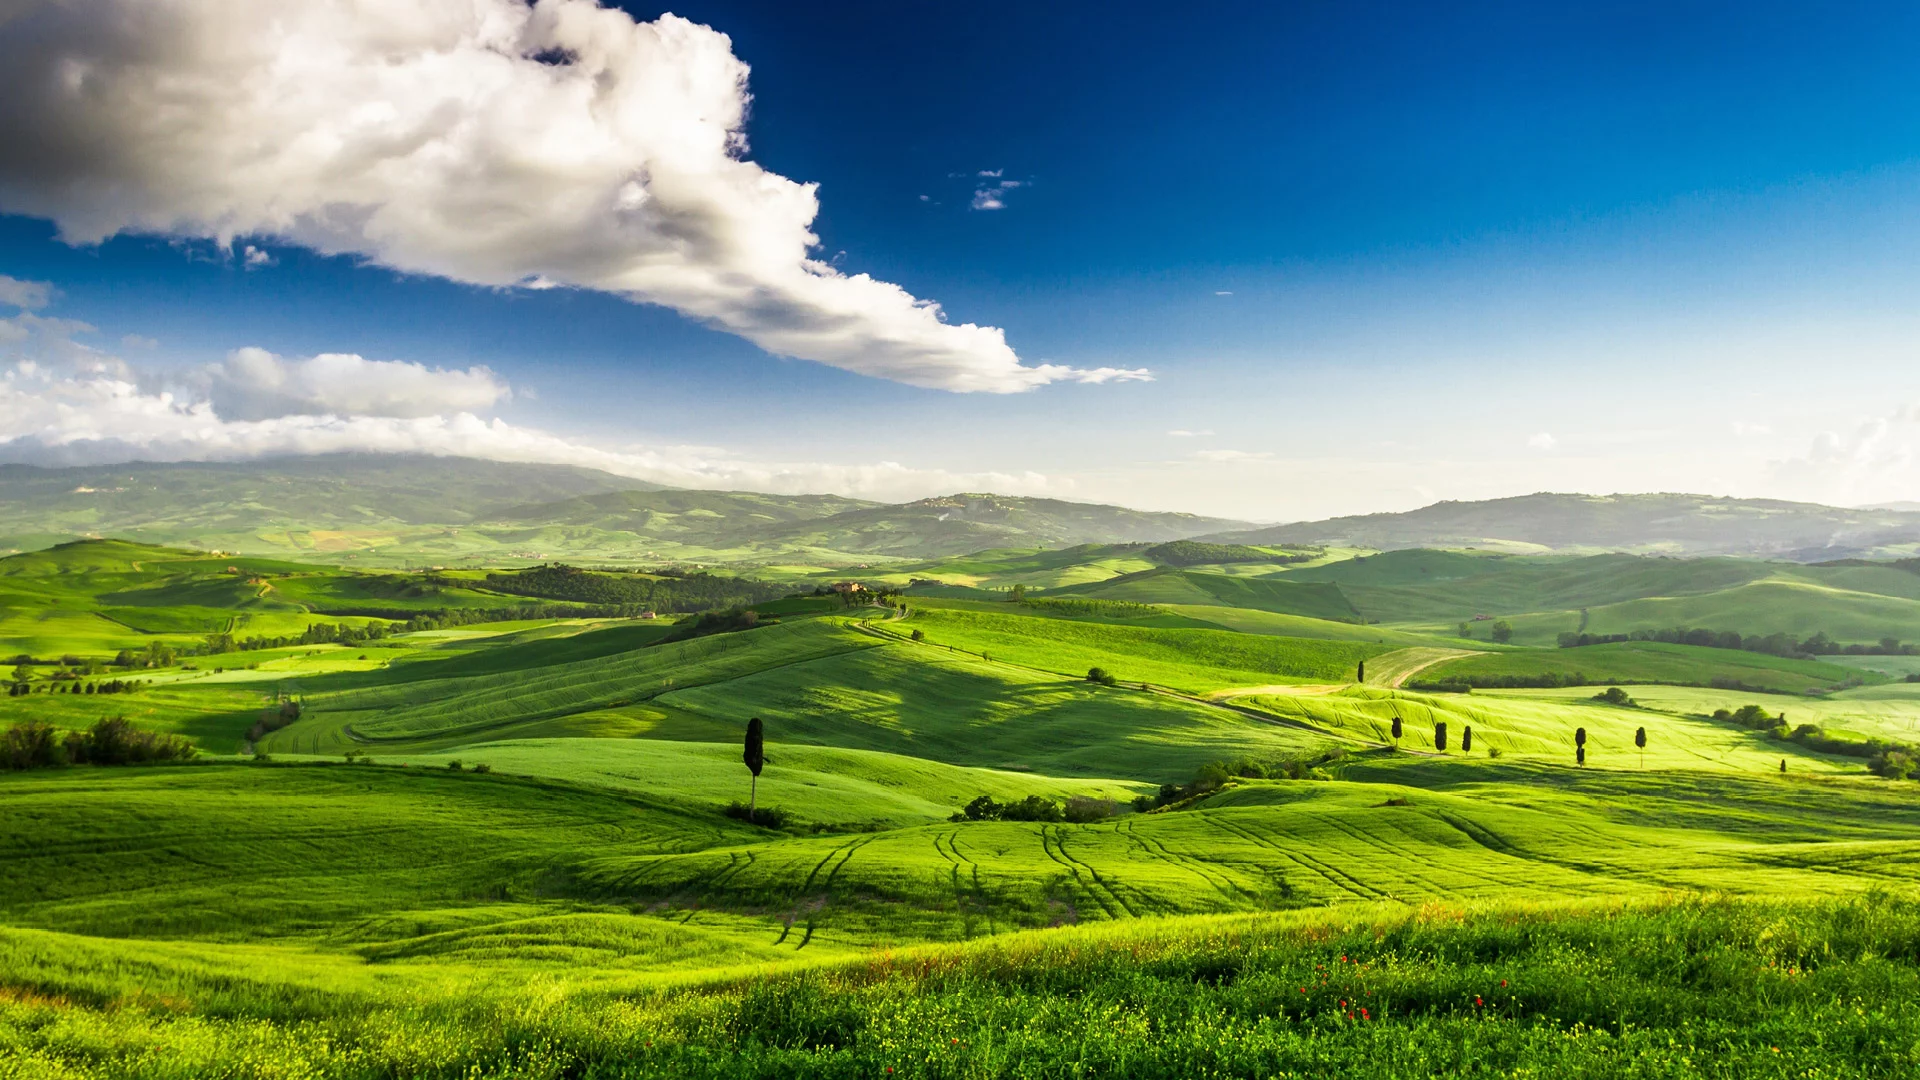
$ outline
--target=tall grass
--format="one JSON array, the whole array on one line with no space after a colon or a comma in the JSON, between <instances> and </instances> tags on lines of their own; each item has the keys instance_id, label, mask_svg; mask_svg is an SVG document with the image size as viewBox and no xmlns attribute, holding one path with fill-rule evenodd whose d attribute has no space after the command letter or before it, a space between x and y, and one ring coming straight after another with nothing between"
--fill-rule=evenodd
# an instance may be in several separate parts
<instances>
[{"instance_id":1,"label":"tall grass","mask_svg":"<svg viewBox=\"0 0 1920 1080\"><path fill-rule=\"evenodd\" d=\"M255 1004L220 989L215 972L160 972L142 996L91 1001L6 968L14 990L0 993L0 1077L170 1078L191 1076L410 1077L1105 1077L1460 1076L1899 1077L1920 1070L1920 907L1879 897L1850 903L1685 901L1637 907L1350 910L1346 913L1163 921L1096 930L1035 934L671 989L593 989L561 979L528 979L510 966L476 971L467 989L356 994L312 990Z\"/></svg>"}]
</instances>

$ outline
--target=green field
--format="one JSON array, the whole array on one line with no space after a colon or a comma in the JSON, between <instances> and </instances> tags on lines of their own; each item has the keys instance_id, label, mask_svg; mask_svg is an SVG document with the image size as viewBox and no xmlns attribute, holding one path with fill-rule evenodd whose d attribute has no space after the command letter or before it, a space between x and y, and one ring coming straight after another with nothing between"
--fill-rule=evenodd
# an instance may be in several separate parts
<instances>
[{"instance_id":1,"label":"green field","mask_svg":"<svg viewBox=\"0 0 1920 1080\"><path fill-rule=\"evenodd\" d=\"M1583 685L1640 683L1709 684L1720 679L1764 689L1794 692L1826 688L1862 677L1861 669L1810 659L1786 659L1758 653L1653 642L1625 642L1564 649L1532 649L1484 653L1446 661L1420 672L1419 679L1436 680L1563 675L1580 677Z\"/></svg>"},{"instance_id":2,"label":"green field","mask_svg":"<svg viewBox=\"0 0 1920 1080\"><path fill-rule=\"evenodd\" d=\"M257 626L303 627L357 605L528 614L480 589L483 571L379 574L97 542L0 560L1 627L38 627L0 719L81 731L110 716L193 740L199 760L0 773L0 1077L831 1076L1569 1075L1892 1076L1920 1069L1920 786L1713 716L1748 705L1858 744L1920 746L1920 684L1902 682L1913 656L1797 657L1654 643L1532 648L1528 621L1720 596L1740 611L1807 602L1809 626L1832 617L1831 590L1899 605L1905 570L1411 551L1302 564L1127 568L1144 544L988 551L941 561L950 585L1052 582L1044 594L906 595L904 609L810 596L761 604L758 626L678 641L670 619L520 618L388 633L378 640L178 655L169 666L115 668L112 653ZM1572 673L1624 685L1632 705L1595 701L1598 686L1429 693L1420 680ZM1512 619L1516 645L1458 638L1452 623L1482 612ZM951 820L982 795L1056 820ZM751 785L740 740L750 718L765 723L765 767ZM727 811L750 793L779 819L751 825ZM631 499L586 504L580 514L637 512ZM132 677L131 692L68 692Z\"/></svg>"}]
</instances>

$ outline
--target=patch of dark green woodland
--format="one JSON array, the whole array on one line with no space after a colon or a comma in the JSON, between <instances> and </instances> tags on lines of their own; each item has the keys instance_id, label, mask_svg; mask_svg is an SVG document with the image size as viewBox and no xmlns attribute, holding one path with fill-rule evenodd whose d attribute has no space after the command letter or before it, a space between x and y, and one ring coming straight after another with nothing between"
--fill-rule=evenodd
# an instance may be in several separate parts
<instances>
[{"instance_id":1,"label":"patch of dark green woodland","mask_svg":"<svg viewBox=\"0 0 1920 1080\"><path fill-rule=\"evenodd\" d=\"M489 574L485 582L487 589L510 594L592 604L622 606L636 605L660 612L686 613L732 607L742 607L786 597L792 587L748 578L720 576L701 572L655 572L648 575L596 572L556 563L518 572Z\"/></svg>"},{"instance_id":2,"label":"patch of dark green woodland","mask_svg":"<svg viewBox=\"0 0 1920 1080\"><path fill-rule=\"evenodd\" d=\"M1012 802L1003 804L983 794L952 815L950 821L1009 821L1089 823L1106 819L1118 812L1121 804L1114 801L1083 796L1071 796L1061 803L1036 794Z\"/></svg>"},{"instance_id":3,"label":"patch of dark green woodland","mask_svg":"<svg viewBox=\"0 0 1920 1080\"><path fill-rule=\"evenodd\" d=\"M1655 630L1638 630L1625 634L1599 634L1563 632L1557 636L1560 648L1574 648L1634 641L1642 641L1746 651L1787 658L1803 658L1832 655L1920 655L1920 645L1902 642L1895 636L1884 637L1875 643L1838 643L1821 630L1803 640L1784 633L1764 635L1744 635L1737 631L1718 631L1702 628L1675 627Z\"/></svg>"},{"instance_id":4,"label":"patch of dark green woodland","mask_svg":"<svg viewBox=\"0 0 1920 1080\"><path fill-rule=\"evenodd\" d=\"M0 734L0 769L15 771L58 768L76 765L124 765L192 759L197 751L189 741L178 736L139 729L122 716L103 718L84 731L64 730L39 721L19 721Z\"/></svg>"},{"instance_id":5,"label":"patch of dark green woodland","mask_svg":"<svg viewBox=\"0 0 1920 1080\"><path fill-rule=\"evenodd\" d=\"M670 632L654 644L663 644L719 634L738 632L754 629L758 626L777 625L779 620L764 617L754 610L742 608L725 611L713 611L705 612L692 619L683 620Z\"/></svg>"},{"instance_id":6,"label":"patch of dark green woodland","mask_svg":"<svg viewBox=\"0 0 1920 1080\"><path fill-rule=\"evenodd\" d=\"M1184 809L1217 792L1237 780L1325 780L1333 777L1328 768L1348 759L1348 750L1336 747L1317 754L1268 759L1242 758L1205 763L1197 769L1193 779L1185 784L1164 784L1156 794L1137 796L1131 805L1138 812L1146 812L1163 808Z\"/></svg>"},{"instance_id":7,"label":"patch of dark green woodland","mask_svg":"<svg viewBox=\"0 0 1920 1080\"><path fill-rule=\"evenodd\" d=\"M1312 561L1324 553L1318 549L1303 551L1279 553L1252 546L1179 540L1153 546L1142 552L1145 557L1164 566L1180 567L1199 565L1260 562L1281 565L1289 565Z\"/></svg>"}]
</instances>

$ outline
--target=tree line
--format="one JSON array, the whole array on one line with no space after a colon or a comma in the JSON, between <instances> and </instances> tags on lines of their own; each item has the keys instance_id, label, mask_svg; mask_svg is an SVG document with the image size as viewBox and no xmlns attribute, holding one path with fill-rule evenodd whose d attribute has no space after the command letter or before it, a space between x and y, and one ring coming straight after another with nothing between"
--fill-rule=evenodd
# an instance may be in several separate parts
<instances>
[{"instance_id":1,"label":"tree line","mask_svg":"<svg viewBox=\"0 0 1920 1080\"><path fill-rule=\"evenodd\" d=\"M700 572L649 576L593 572L555 562L521 572L489 574L485 580L487 589L510 594L605 605L631 605L662 612L691 612L733 607L744 607L781 598L791 593L790 587L749 578L727 577Z\"/></svg>"},{"instance_id":2,"label":"tree line","mask_svg":"<svg viewBox=\"0 0 1920 1080\"><path fill-rule=\"evenodd\" d=\"M1558 635L1558 644L1562 649L1634 641L1645 641L1747 651L1789 658L1801 658L1825 655L1920 655L1920 645L1901 642L1897 637L1884 637L1875 643L1838 643L1822 630L1802 640L1784 632L1765 635L1742 634L1738 631L1718 631L1702 628L1675 627L1666 629L1638 630L1625 634L1600 634L1563 632Z\"/></svg>"},{"instance_id":3,"label":"tree line","mask_svg":"<svg viewBox=\"0 0 1920 1080\"><path fill-rule=\"evenodd\" d=\"M1179 567L1197 565L1260 562L1284 565L1295 564L1311 561L1323 553L1318 550L1297 552L1275 553L1254 546L1212 543L1189 540L1178 540L1149 547L1142 555L1164 566Z\"/></svg>"},{"instance_id":4,"label":"tree line","mask_svg":"<svg viewBox=\"0 0 1920 1080\"><path fill-rule=\"evenodd\" d=\"M137 729L121 715L100 720L85 731L62 730L40 721L21 721L0 734L0 768L14 771L65 767L71 765L120 765L191 759L197 753L191 742L179 736Z\"/></svg>"}]
</instances>

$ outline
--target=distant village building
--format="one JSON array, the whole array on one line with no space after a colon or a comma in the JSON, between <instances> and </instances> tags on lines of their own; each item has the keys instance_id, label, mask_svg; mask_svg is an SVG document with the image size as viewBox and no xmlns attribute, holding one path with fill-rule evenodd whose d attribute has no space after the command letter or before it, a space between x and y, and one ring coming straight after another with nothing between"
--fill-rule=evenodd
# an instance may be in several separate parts
<instances>
[{"instance_id":1,"label":"distant village building","mask_svg":"<svg viewBox=\"0 0 1920 1080\"><path fill-rule=\"evenodd\" d=\"M858 582L851 581L835 582L830 588L837 593L848 594L866 591L865 586Z\"/></svg>"},{"instance_id":2,"label":"distant village building","mask_svg":"<svg viewBox=\"0 0 1920 1080\"><path fill-rule=\"evenodd\" d=\"M636 618L652 620L657 618L656 612L652 610L644 610Z\"/></svg>"}]
</instances>

